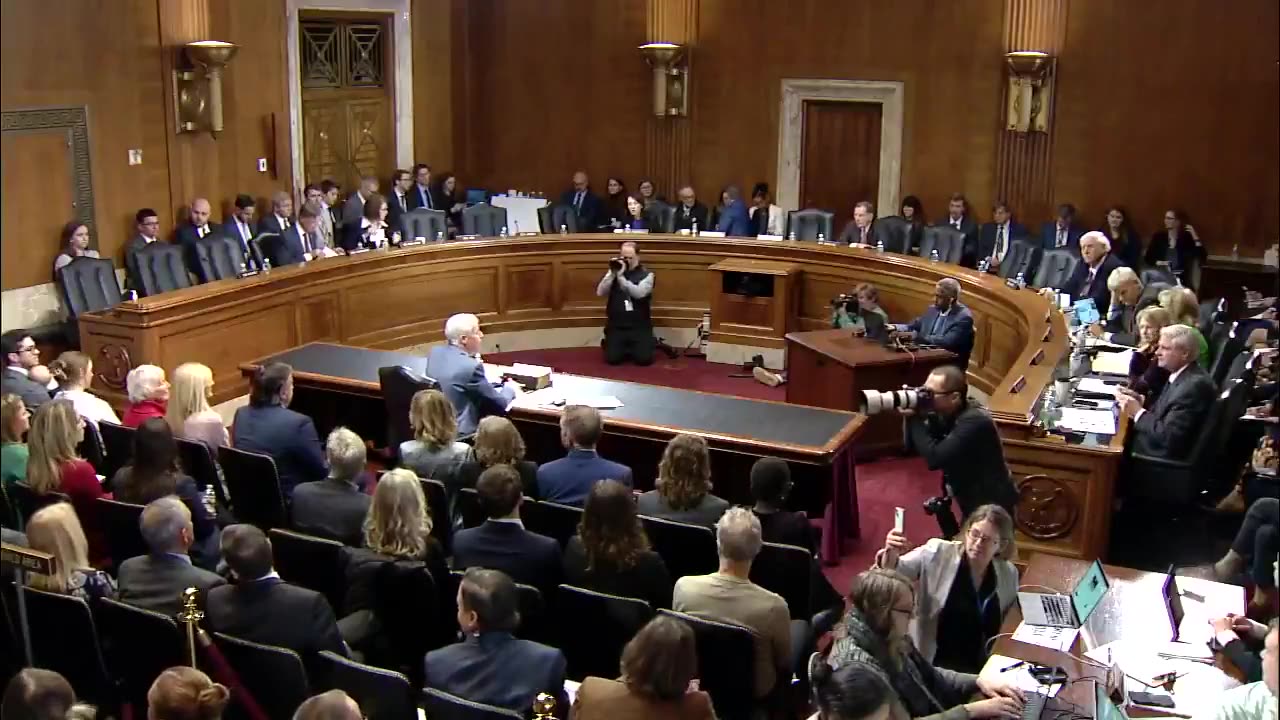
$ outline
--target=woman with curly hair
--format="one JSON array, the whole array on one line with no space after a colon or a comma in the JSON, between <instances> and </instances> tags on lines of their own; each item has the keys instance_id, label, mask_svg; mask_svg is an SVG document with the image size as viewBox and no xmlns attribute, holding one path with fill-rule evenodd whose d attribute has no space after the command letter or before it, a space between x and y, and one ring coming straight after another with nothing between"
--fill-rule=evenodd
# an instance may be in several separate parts
<instances>
[{"instance_id":1,"label":"woman with curly hair","mask_svg":"<svg viewBox=\"0 0 1280 720\"><path fill-rule=\"evenodd\" d=\"M457 475L457 486L474 488L481 473L489 467L506 464L514 467L519 473L525 495L536 492L537 464L525 459L525 444L517 428L506 418L498 416L487 416L479 422L475 435L472 456L459 467Z\"/></svg>"},{"instance_id":2,"label":"woman with curly hair","mask_svg":"<svg viewBox=\"0 0 1280 720\"><path fill-rule=\"evenodd\" d=\"M702 437L680 433L668 443L660 462L656 489L639 495L638 508L639 514L697 525L713 526L729 506L727 501L712 494L710 459L707 443Z\"/></svg>"},{"instance_id":3,"label":"woman with curly hair","mask_svg":"<svg viewBox=\"0 0 1280 720\"><path fill-rule=\"evenodd\" d=\"M605 480L595 484L586 500L577 535L568 542L563 559L566 583L608 594L645 600L654 608L670 608L673 585L662 558L652 550L636 512L630 489L615 480Z\"/></svg>"}]
</instances>

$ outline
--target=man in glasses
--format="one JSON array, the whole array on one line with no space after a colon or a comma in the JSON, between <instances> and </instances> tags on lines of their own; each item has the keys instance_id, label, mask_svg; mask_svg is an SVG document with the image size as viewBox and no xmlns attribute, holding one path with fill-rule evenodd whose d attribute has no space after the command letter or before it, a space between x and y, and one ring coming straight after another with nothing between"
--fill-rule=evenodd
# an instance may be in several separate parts
<instances>
[{"instance_id":1,"label":"man in glasses","mask_svg":"<svg viewBox=\"0 0 1280 720\"><path fill-rule=\"evenodd\" d=\"M32 337L24 329L16 329L4 333L0 338L0 349L5 359L5 367L0 378L0 392L19 395L28 409L33 412L40 406L51 399L49 389L42 383L32 378L32 370L40 367L40 353Z\"/></svg>"}]
</instances>

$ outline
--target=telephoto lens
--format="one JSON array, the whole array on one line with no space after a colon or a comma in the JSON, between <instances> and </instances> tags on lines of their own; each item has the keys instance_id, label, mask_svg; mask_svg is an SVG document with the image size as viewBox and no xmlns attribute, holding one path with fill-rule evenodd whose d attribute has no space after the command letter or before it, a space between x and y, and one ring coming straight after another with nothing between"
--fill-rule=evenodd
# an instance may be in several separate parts
<instances>
[{"instance_id":1,"label":"telephoto lens","mask_svg":"<svg viewBox=\"0 0 1280 720\"><path fill-rule=\"evenodd\" d=\"M864 390L859 403L859 411L867 415L875 415L885 411L901 409L927 410L932 407L933 393L927 387L907 388L890 391Z\"/></svg>"}]
</instances>

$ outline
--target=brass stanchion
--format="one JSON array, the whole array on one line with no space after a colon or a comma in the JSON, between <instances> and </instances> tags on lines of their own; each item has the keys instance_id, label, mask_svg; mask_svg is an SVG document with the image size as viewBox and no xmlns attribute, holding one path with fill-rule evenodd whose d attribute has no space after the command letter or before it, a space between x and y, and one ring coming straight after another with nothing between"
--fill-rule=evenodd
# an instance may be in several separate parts
<instances>
[{"instance_id":1,"label":"brass stanchion","mask_svg":"<svg viewBox=\"0 0 1280 720\"><path fill-rule=\"evenodd\" d=\"M555 712L556 702L555 698L551 695L547 693L541 693L536 696L533 706L534 720L556 720Z\"/></svg>"},{"instance_id":2,"label":"brass stanchion","mask_svg":"<svg viewBox=\"0 0 1280 720\"><path fill-rule=\"evenodd\" d=\"M203 618L204 614L198 607L197 600L198 590L194 587L189 587L182 592L182 607L177 616L178 621L184 624L186 632L186 636L190 657L190 665L194 668L198 667L196 638L199 631L198 624Z\"/></svg>"}]
</instances>

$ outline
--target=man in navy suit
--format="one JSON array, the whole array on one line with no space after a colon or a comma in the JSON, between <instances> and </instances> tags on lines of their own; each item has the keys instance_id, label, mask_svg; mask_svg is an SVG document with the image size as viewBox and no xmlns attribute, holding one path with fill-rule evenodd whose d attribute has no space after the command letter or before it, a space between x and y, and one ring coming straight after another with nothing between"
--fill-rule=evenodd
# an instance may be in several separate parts
<instances>
[{"instance_id":1,"label":"man in navy suit","mask_svg":"<svg viewBox=\"0 0 1280 720\"><path fill-rule=\"evenodd\" d=\"M411 210L419 208L434 209L430 185L431 167L425 164L417 164L412 169L412 184L405 192L405 197L408 203L408 209Z\"/></svg>"},{"instance_id":2,"label":"man in navy suit","mask_svg":"<svg viewBox=\"0 0 1280 720\"><path fill-rule=\"evenodd\" d=\"M273 194L271 212L263 215L258 224L258 233L269 233L282 234L296 224L293 214L293 200L288 193L282 191Z\"/></svg>"},{"instance_id":3,"label":"man in navy suit","mask_svg":"<svg viewBox=\"0 0 1280 720\"><path fill-rule=\"evenodd\" d=\"M566 659L561 650L531 641L515 638L512 634L520 623L518 594L512 580L500 571L473 569L467 571L460 583L457 596L457 618L464 637L464 641L427 653L424 662L424 683L427 688L440 690L465 699L526 714L538 694L545 692L556 698L558 708L568 708L564 687Z\"/></svg>"},{"instance_id":4,"label":"man in navy suit","mask_svg":"<svg viewBox=\"0 0 1280 720\"><path fill-rule=\"evenodd\" d=\"M536 586L546 594L558 585L562 569L561 550L558 542L554 539L525 530L518 512L522 501L522 486L519 473L509 465L493 465L481 473L476 485L479 501L488 518L486 522L476 527L456 532L453 542L454 568L483 567L502 571L517 582Z\"/></svg>"},{"instance_id":5,"label":"man in navy suit","mask_svg":"<svg viewBox=\"0 0 1280 720\"><path fill-rule=\"evenodd\" d=\"M566 457L539 466L537 473L537 486L540 499L582 507L594 484L605 479L616 480L629 488L633 485L631 469L625 465L607 460L599 456L595 448L602 431L602 421L598 410L590 406L572 405L564 408L560 423L561 442L568 451Z\"/></svg>"},{"instance_id":6,"label":"man in navy suit","mask_svg":"<svg viewBox=\"0 0 1280 720\"><path fill-rule=\"evenodd\" d=\"M478 318L471 314L455 314L448 319L445 327L446 345L433 347L428 354L425 374L437 380L443 392L455 409L458 434L464 436L473 434L481 418L488 415L504 414L521 390L519 385L509 380L499 387L495 387L485 376L483 364L479 358L483 337Z\"/></svg>"},{"instance_id":7,"label":"man in navy suit","mask_svg":"<svg viewBox=\"0 0 1280 720\"><path fill-rule=\"evenodd\" d=\"M955 193L949 198L948 209L948 216L939 225L953 228L961 232L964 236L961 263L967 267L976 267L976 262L978 235L978 225L969 212L969 208L966 197L959 193Z\"/></svg>"},{"instance_id":8,"label":"man in navy suit","mask_svg":"<svg viewBox=\"0 0 1280 720\"><path fill-rule=\"evenodd\" d=\"M956 363L961 369L966 369L974 343L974 319L968 308L959 302L960 286L954 278L944 278L935 284L934 304L920 317L907 324L894 324L895 334L913 336L922 343L937 346L952 351L958 356Z\"/></svg>"},{"instance_id":9,"label":"man in navy suit","mask_svg":"<svg viewBox=\"0 0 1280 720\"><path fill-rule=\"evenodd\" d=\"M202 283L208 281L202 274L196 252L196 245L199 240L220 231L219 227L209 222L211 214L211 206L208 200L203 198L197 198L191 201L189 209L189 222L179 226L176 230L176 241L182 246L187 267Z\"/></svg>"},{"instance_id":10,"label":"man in navy suit","mask_svg":"<svg viewBox=\"0 0 1280 720\"><path fill-rule=\"evenodd\" d=\"M1112 272L1122 264L1110 252L1110 243L1104 232L1092 231L1081 236L1079 243L1079 251L1082 261L1078 264L1061 291L1070 294L1073 302L1087 298L1093 299L1100 317L1107 319L1111 300L1111 291L1108 287L1108 280Z\"/></svg>"},{"instance_id":11,"label":"man in navy suit","mask_svg":"<svg viewBox=\"0 0 1280 720\"><path fill-rule=\"evenodd\" d=\"M977 243L976 262L986 259L989 263L989 271L994 273L998 271L1000 265L1014 240L1026 238L1029 234L1024 226L1013 220L1012 211L1006 203L998 202L993 205L992 222L983 224L980 229Z\"/></svg>"},{"instance_id":12,"label":"man in navy suit","mask_svg":"<svg viewBox=\"0 0 1280 720\"><path fill-rule=\"evenodd\" d=\"M600 199L591 192L588 175L585 171L579 170L574 173L572 180L572 188L564 192L561 197L561 204L573 207L577 216L579 231L586 232L593 231L600 226L603 213Z\"/></svg>"},{"instance_id":13,"label":"man in navy suit","mask_svg":"<svg viewBox=\"0 0 1280 720\"><path fill-rule=\"evenodd\" d=\"M1066 249L1074 255L1079 255L1079 238L1084 234L1084 230L1075 224L1076 207L1069 203L1064 203L1058 207L1056 220L1044 223L1041 228L1040 239L1044 250Z\"/></svg>"},{"instance_id":14,"label":"man in navy suit","mask_svg":"<svg viewBox=\"0 0 1280 720\"><path fill-rule=\"evenodd\" d=\"M396 169L391 176L391 193L385 198L388 208L387 223L391 232L401 230L401 218L412 208L411 199L409 194L414 183L411 175L408 170Z\"/></svg>"},{"instance_id":15,"label":"man in navy suit","mask_svg":"<svg viewBox=\"0 0 1280 720\"><path fill-rule=\"evenodd\" d=\"M326 248L318 247L323 240L319 230L319 216L316 208L305 204L298 215L297 221L281 232L279 240L269 245L271 249L270 258L273 266L278 267L310 261L328 252Z\"/></svg>"},{"instance_id":16,"label":"man in navy suit","mask_svg":"<svg viewBox=\"0 0 1280 720\"><path fill-rule=\"evenodd\" d=\"M270 455L276 463L282 492L287 500L291 498L294 487L304 482L323 480L328 476L328 469L314 423L309 417L288 409L293 393L292 368L284 363L270 363L258 370L252 380L249 405L239 408L235 414L232 441L236 449Z\"/></svg>"},{"instance_id":17,"label":"man in navy suit","mask_svg":"<svg viewBox=\"0 0 1280 720\"><path fill-rule=\"evenodd\" d=\"M747 237L749 230L749 219L747 209L741 198L741 190L736 186L730 185L723 191L722 196L728 198L728 204L722 209L716 230L722 232L728 237Z\"/></svg>"}]
</instances>

